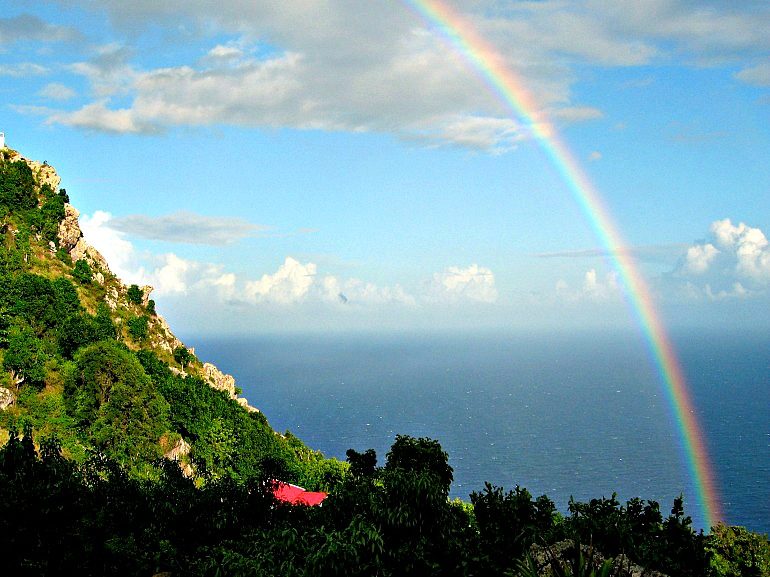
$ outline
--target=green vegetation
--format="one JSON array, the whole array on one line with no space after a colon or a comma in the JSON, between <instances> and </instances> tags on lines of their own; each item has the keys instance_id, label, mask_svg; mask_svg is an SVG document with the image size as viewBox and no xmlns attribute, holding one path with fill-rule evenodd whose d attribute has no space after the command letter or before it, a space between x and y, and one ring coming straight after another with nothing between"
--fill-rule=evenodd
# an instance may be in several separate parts
<instances>
[{"instance_id":1,"label":"green vegetation","mask_svg":"<svg viewBox=\"0 0 770 577\"><path fill-rule=\"evenodd\" d=\"M48 184L38 186L27 162L0 160L0 280L0 385L12 393L14 402L0 413L0 439L5 440L11 430L31 426L35 434L56 435L63 454L81 464L94 450L127 470L129 475L143 479L154 475L151 463L183 438L191 449L180 457L198 484L224 478L243 480L260 475L266 469L280 473L285 480L306 483L309 489L329 487L333 479L340 478L346 464L328 460L304 446L297 438L276 435L261 413L248 413L225 393L213 389L197 375L194 356L183 346L175 354L151 344L161 342L152 300L142 311L143 291L135 284L126 289L96 262L82 258L73 265L50 247L49 242L58 243L57 232L65 213L66 191L54 192ZM104 302L108 287L123 296L112 309ZM185 368L191 375L185 378L171 372L170 364Z\"/></svg>"},{"instance_id":2,"label":"green vegetation","mask_svg":"<svg viewBox=\"0 0 770 577\"><path fill-rule=\"evenodd\" d=\"M173 358L183 369L187 367L187 365L196 360L194 355L185 347L183 346L176 347L173 352Z\"/></svg>"},{"instance_id":3,"label":"green vegetation","mask_svg":"<svg viewBox=\"0 0 770 577\"><path fill-rule=\"evenodd\" d=\"M142 305L143 295L143 291L136 284L132 284L128 289L126 294L128 302L138 305Z\"/></svg>"},{"instance_id":4,"label":"green vegetation","mask_svg":"<svg viewBox=\"0 0 770 577\"><path fill-rule=\"evenodd\" d=\"M397 436L383 467L377 467L374 451L349 451L350 468L343 472L322 507L311 508L276 502L272 496L273 470L265 469L257 476L208 478L204 484L185 476L174 462L153 460L142 478L99 452L80 462L64 459L55 438L43 439L37 451L29 427L21 437L15 430L0 452L0 508L0 564L7 574L152 575L166 570L175 575L252 575L284 577L344 575L379 576L467 575L532 577L544 574L534 559L543 550L555 576L626 576L619 568L637 562L672 576L768 576L768 538L739 528L719 526L708 536L691 531L676 502L668 519L660 520L657 502L630 501L623 507L613 498L573 504L569 517L560 516L545 495L534 500L523 487L507 492L489 485L468 504L446 499L451 471L440 445L434 440ZM624 537L618 553L602 539L619 533ZM625 535L625 528L638 525L641 518L647 524L639 535ZM618 525L604 525L611 517Z\"/></svg>"},{"instance_id":5,"label":"green vegetation","mask_svg":"<svg viewBox=\"0 0 770 577\"><path fill-rule=\"evenodd\" d=\"M737 527L716 526L710 535L694 532L678 498L665 519L656 502L633 499L622 505L614 496L583 503L571 501L565 517L547 496L534 497L521 486L509 491L488 484L467 503L447 499L454 474L438 441L398 435L380 468L374 450L348 451L346 463L324 457L290 433L276 434L262 413L249 411L202 379L201 365L189 349L164 339L152 300L142 309L145 295L136 284L127 289L95 260L79 259L74 265L56 236L68 195L37 184L28 163L0 159L0 383L8 406L0 412L0 486L0 575L152 575L166 570L175 575L350 576L502 576L539 574L532 555L535 546L566 551L563 564L552 570L553 575L617 575L612 559L627 559L651 569L682 577L770 577L770 548L767 537ZM322 508L295 507L275 502L271 490L278 479L330 493ZM599 560L574 543L587 543L604 558ZM173 449L177 463L161 457Z\"/></svg>"},{"instance_id":6,"label":"green vegetation","mask_svg":"<svg viewBox=\"0 0 770 577\"><path fill-rule=\"evenodd\" d=\"M93 273L91 268L87 261L83 259L79 259L75 264L74 269L72 275L79 283L84 284L90 284L93 278Z\"/></svg>"}]
</instances>

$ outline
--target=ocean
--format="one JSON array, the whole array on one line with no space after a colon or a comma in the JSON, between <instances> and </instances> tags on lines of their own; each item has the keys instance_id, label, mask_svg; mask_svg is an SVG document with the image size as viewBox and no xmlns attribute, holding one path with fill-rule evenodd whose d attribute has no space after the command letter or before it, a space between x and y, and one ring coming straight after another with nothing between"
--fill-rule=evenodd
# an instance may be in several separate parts
<instances>
[{"instance_id":1,"label":"ocean","mask_svg":"<svg viewBox=\"0 0 770 577\"><path fill-rule=\"evenodd\" d=\"M199 357L234 375L248 400L263 411L276 431L289 430L326 455L344 459L347 448L376 450L381 465L396 433L439 439L455 471L451 495L467 500L472 491L482 491L485 481L510 489L519 484L534 495L547 494L564 513L570 498L585 500L617 493L621 501L637 496L658 501L665 515L680 492L685 498L685 509L699 529L704 525L695 500L695 487L686 467L679 431L659 377L641 335L630 333L583 333L543 334L264 335L233 338L188 338ZM770 533L770 347L764 334L683 333L671 335L687 379L712 462L726 522Z\"/></svg>"}]
</instances>

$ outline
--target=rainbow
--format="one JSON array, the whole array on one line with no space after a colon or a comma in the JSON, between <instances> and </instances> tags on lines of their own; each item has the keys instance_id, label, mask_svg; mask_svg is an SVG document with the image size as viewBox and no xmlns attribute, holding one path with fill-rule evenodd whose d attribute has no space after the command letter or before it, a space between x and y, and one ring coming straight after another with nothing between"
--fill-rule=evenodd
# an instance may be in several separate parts
<instances>
[{"instance_id":1,"label":"rainbow","mask_svg":"<svg viewBox=\"0 0 770 577\"><path fill-rule=\"evenodd\" d=\"M441 0L401 0L405 5L420 16L430 28L441 35L466 61L470 67L499 99L509 108L514 116L530 128L531 132L567 185L594 232L608 252L625 288L632 309L642 329L664 387L667 399L677 422L686 464L695 486L697 503L701 516L702 525L708 529L723 517L713 472L701 429L698 423L684 376L649 289L631 255L622 249L626 246L603 200L552 124L538 107L533 97L514 73L505 66L500 55L475 29L471 23Z\"/></svg>"}]
</instances>

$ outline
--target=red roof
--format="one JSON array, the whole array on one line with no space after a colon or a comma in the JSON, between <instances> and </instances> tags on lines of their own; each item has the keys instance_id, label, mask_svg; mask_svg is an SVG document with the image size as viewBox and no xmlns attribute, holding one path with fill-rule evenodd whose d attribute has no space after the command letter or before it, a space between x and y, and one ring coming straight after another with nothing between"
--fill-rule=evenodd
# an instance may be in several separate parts
<instances>
[{"instance_id":1,"label":"red roof","mask_svg":"<svg viewBox=\"0 0 770 577\"><path fill-rule=\"evenodd\" d=\"M327 493L321 492L313 492L307 491L303 488L292 484L278 482L273 492L274 497L278 500L295 505L302 505L313 506L320 505L327 496Z\"/></svg>"}]
</instances>

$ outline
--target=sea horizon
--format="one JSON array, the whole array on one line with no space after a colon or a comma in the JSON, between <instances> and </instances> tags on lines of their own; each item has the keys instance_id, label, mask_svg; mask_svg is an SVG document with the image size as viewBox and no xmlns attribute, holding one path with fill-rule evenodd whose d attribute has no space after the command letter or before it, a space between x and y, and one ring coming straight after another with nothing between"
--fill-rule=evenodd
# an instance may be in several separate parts
<instances>
[{"instance_id":1,"label":"sea horizon","mask_svg":"<svg viewBox=\"0 0 770 577\"><path fill-rule=\"evenodd\" d=\"M235 376L244 396L264 413L276 431L288 430L327 456L345 459L345 450L375 448L381 465L396 433L439 439L455 471L451 496L467 500L471 491L482 491L486 481L509 490L520 484L534 495L547 494L564 513L570 497L583 501L617 493L621 502L634 497L658 501L665 516L678 494L684 494L686 511L698 528L704 528L696 502L697 487L687 470L680 433L644 337L636 330L586 330L566 333L481 331L457 333L403 332L297 333L186 337L200 358ZM760 331L736 334L682 329L670 334L684 371L711 460L725 521L759 531L770 532L770 455L770 408L751 399L767 394L770 357Z\"/></svg>"}]
</instances>

